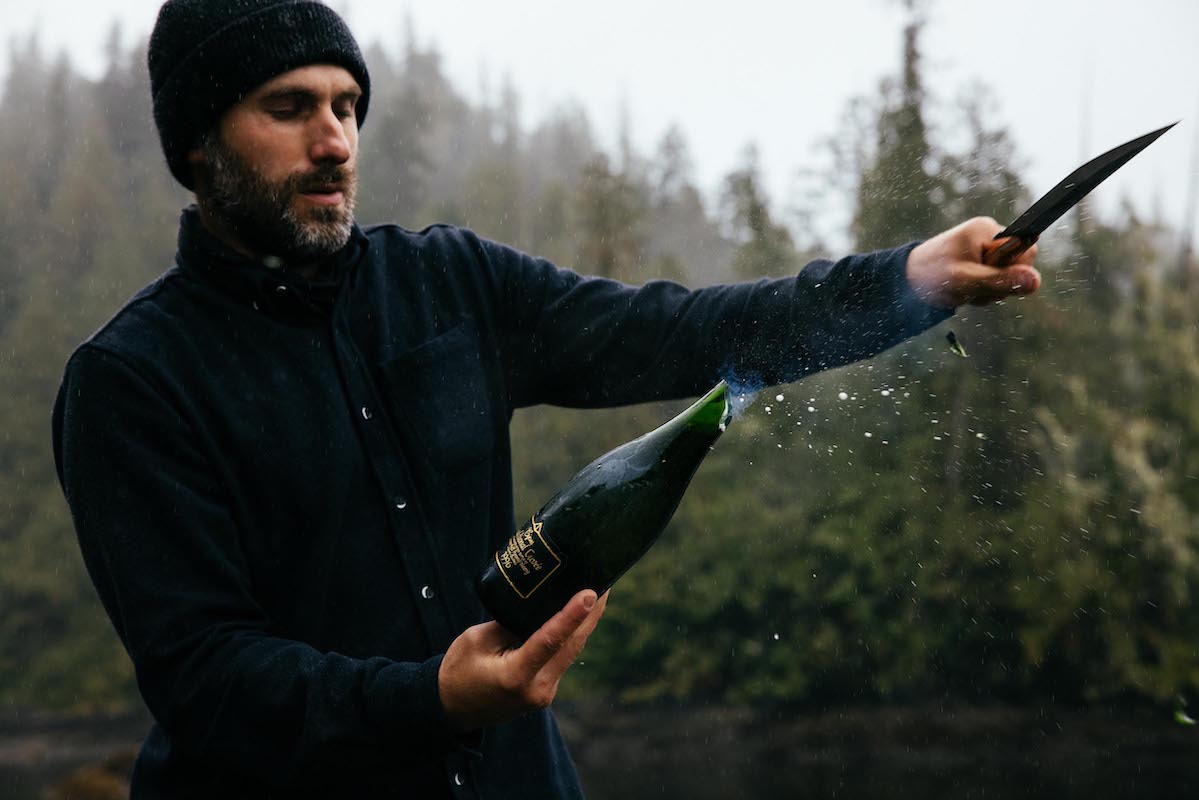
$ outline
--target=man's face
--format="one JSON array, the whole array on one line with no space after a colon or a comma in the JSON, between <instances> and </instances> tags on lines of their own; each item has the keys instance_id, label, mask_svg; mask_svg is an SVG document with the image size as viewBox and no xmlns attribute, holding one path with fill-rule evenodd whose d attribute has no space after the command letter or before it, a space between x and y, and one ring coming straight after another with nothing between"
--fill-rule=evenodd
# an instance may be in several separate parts
<instances>
[{"instance_id":1,"label":"man's face","mask_svg":"<svg viewBox=\"0 0 1199 800\"><path fill-rule=\"evenodd\" d=\"M349 240L357 185L356 165L358 132L354 107L362 91L346 69L326 64L298 68L273 78L237 103L222 118L215 133L209 135L191 157L199 169L197 191L202 208L225 233L254 255L276 255L290 262L309 262L340 249Z\"/></svg>"}]
</instances>

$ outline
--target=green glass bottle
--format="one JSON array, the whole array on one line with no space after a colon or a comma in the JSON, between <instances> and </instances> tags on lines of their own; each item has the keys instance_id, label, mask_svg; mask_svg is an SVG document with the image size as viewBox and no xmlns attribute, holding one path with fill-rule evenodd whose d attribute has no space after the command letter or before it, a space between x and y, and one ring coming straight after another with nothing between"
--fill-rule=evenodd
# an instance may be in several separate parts
<instances>
[{"instance_id":1,"label":"green glass bottle","mask_svg":"<svg viewBox=\"0 0 1199 800\"><path fill-rule=\"evenodd\" d=\"M727 425L731 415L727 387L724 380L684 412L658 428L601 456L574 476L487 564L477 579L478 594L495 619L511 631L526 638L563 607L576 592L588 587L602 594L649 549L670 520L698 466Z\"/></svg>"}]
</instances>

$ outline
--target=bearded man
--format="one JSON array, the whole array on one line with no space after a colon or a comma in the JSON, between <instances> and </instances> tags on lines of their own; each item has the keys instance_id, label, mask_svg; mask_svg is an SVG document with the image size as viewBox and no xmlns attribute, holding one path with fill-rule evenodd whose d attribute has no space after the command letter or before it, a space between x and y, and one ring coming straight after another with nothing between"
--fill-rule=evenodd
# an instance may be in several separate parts
<instances>
[{"instance_id":1,"label":"bearded man","mask_svg":"<svg viewBox=\"0 0 1199 800\"><path fill-rule=\"evenodd\" d=\"M982 254L999 227L992 220L972 220L925 243L808 266L796 277L693 290L660 280L639 288L577 274L447 225L413 232L391 224L362 229L353 221L359 129L366 117L372 85L359 48L343 21L325 5L306 0L171 0L161 7L148 52L156 121L168 167L197 200L183 212L175 263L78 348L67 365L52 419L56 462L90 575L136 670L138 686L155 721L134 768L133 798L367 797L550 798L581 796L577 776L549 708L558 684L601 616L605 601L586 589L523 643L487 617L471 585L476 572L515 529L508 427L514 409L543 403L590 407L694 396L731 371L777 383L875 354L943 320L961 302L981 303L1037 289L1031 252L1007 271L982 266Z\"/></svg>"}]
</instances>

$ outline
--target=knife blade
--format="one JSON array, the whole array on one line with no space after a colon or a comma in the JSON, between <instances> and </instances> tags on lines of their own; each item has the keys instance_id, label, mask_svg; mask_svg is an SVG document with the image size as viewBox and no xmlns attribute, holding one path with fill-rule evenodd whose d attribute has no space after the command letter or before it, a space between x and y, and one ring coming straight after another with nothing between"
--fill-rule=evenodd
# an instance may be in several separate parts
<instances>
[{"instance_id":1,"label":"knife blade","mask_svg":"<svg viewBox=\"0 0 1199 800\"><path fill-rule=\"evenodd\" d=\"M1177 123L1175 122L1118 146L1089 161L1074 171L1033 204L1010 225L993 238L1001 244L984 251L983 263L995 267L1009 266L1022 253L1034 244L1045 230L1107 178Z\"/></svg>"}]
</instances>

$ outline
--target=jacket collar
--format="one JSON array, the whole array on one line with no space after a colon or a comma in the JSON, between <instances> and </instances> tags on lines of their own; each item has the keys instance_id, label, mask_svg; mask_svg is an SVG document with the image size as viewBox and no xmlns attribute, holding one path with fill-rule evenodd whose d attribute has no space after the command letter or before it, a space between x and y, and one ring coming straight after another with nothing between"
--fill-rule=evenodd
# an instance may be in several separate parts
<instances>
[{"instance_id":1,"label":"jacket collar","mask_svg":"<svg viewBox=\"0 0 1199 800\"><path fill-rule=\"evenodd\" d=\"M184 209L181 215L176 258L176 263L183 272L200 281L211 285L261 311L292 314L305 312L326 316L332 308L342 284L347 280L353 280L355 270L369 241L357 222L353 224L350 238L345 247L322 261L316 278L308 280L283 266L270 266L262 260L251 259L234 250L211 233L203 224L197 207L193 205Z\"/></svg>"}]
</instances>

